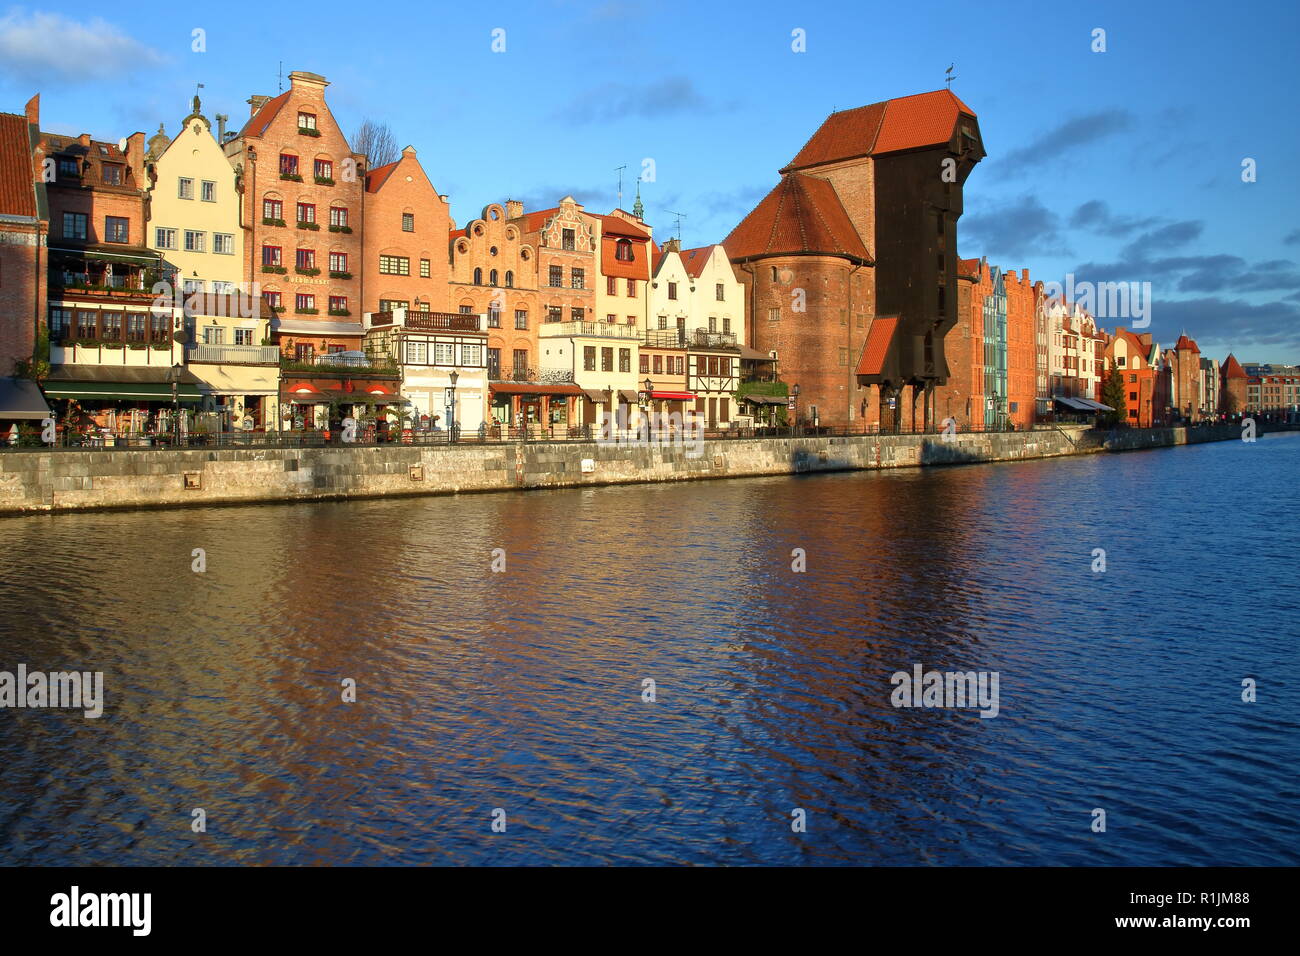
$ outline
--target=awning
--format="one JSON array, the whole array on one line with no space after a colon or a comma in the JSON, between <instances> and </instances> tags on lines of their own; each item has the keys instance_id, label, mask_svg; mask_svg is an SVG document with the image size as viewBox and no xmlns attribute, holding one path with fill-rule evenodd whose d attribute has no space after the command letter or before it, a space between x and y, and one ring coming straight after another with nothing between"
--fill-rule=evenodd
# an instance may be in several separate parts
<instances>
[{"instance_id":1,"label":"awning","mask_svg":"<svg viewBox=\"0 0 1300 956\"><path fill-rule=\"evenodd\" d=\"M512 383L492 383L489 388L493 394L512 395L549 395L572 396L583 395L584 391L575 385L543 385Z\"/></svg>"},{"instance_id":2,"label":"awning","mask_svg":"<svg viewBox=\"0 0 1300 956\"><path fill-rule=\"evenodd\" d=\"M778 360L772 358L767 352L761 351L745 345L740 346L740 358L743 360L773 362Z\"/></svg>"},{"instance_id":3,"label":"awning","mask_svg":"<svg viewBox=\"0 0 1300 956\"><path fill-rule=\"evenodd\" d=\"M0 378L0 419L25 420L40 420L50 416L50 411L36 382L27 379L9 378Z\"/></svg>"},{"instance_id":4,"label":"awning","mask_svg":"<svg viewBox=\"0 0 1300 956\"><path fill-rule=\"evenodd\" d=\"M1101 410L1111 410L1108 406L1104 406L1099 403L1084 399L1056 396L1054 401L1072 410L1088 413L1094 413Z\"/></svg>"},{"instance_id":5,"label":"awning","mask_svg":"<svg viewBox=\"0 0 1300 956\"><path fill-rule=\"evenodd\" d=\"M1113 411L1114 409L1109 406L1091 399L1081 398L1076 400L1077 401L1082 403L1087 407L1096 411Z\"/></svg>"},{"instance_id":6,"label":"awning","mask_svg":"<svg viewBox=\"0 0 1300 956\"><path fill-rule=\"evenodd\" d=\"M598 403L604 403L606 394L605 391L600 389L592 389L588 388L582 390L586 397L592 401Z\"/></svg>"},{"instance_id":7,"label":"awning","mask_svg":"<svg viewBox=\"0 0 1300 956\"><path fill-rule=\"evenodd\" d=\"M693 393L681 391L661 391L655 390L650 393L651 399L656 399L682 401L694 401L697 397Z\"/></svg>"},{"instance_id":8,"label":"awning","mask_svg":"<svg viewBox=\"0 0 1300 956\"><path fill-rule=\"evenodd\" d=\"M333 390L305 394L293 394L286 399L289 403L309 406L336 403L342 405L373 404L378 405L405 405L410 404L409 400L399 395L381 395L359 392L345 392Z\"/></svg>"},{"instance_id":9,"label":"awning","mask_svg":"<svg viewBox=\"0 0 1300 956\"><path fill-rule=\"evenodd\" d=\"M639 395L637 391L623 389L625 390L619 390L619 397L622 402L629 404L637 404L639 401Z\"/></svg>"},{"instance_id":10,"label":"awning","mask_svg":"<svg viewBox=\"0 0 1300 956\"><path fill-rule=\"evenodd\" d=\"M131 264L156 263L160 261L160 254L144 248L134 247L107 248L98 244L74 248L68 247L50 246L49 251L52 256L74 257Z\"/></svg>"},{"instance_id":11,"label":"awning","mask_svg":"<svg viewBox=\"0 0 1300 956\"><path fill-rule=\"evenodd\" d=\"M333 335L362 337L365 329L359 321L354 322L332 321L291 318L286 319L275 317L272 321L272 332L283 335L309 336L328 336Z\"/></svg>"},{"instance_id":12,"label":"awning","mask_svg":"<svg viewBox=\"0 0 1300 956\"><path fill-rule=\"evenodd\" d=\"M171 383L113 382L90 382L60 381L47 383L45 390L46 396L50 398L104 401L139 401L172 402ZM185 403L201 401L201 395L197 386L189 383L179 383L177 387L177 400Z\"/></svg>"}]
</instances>

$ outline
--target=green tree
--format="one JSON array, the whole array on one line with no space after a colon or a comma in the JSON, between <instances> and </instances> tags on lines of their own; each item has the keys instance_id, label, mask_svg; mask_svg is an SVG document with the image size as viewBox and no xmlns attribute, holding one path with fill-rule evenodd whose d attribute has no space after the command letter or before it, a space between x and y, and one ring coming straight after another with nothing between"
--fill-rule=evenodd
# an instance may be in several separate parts
<instances>
[{"instance_id":1,"label":"green tree","mask_svg":"<svg viewBox=\"0 0 1300 956\"><path fill-rule=\"evenodd\" d=\"M1103 423L1108 426L1112 427L1127 420L1124 384L1122 374L1117 366L1112 366L1108 375L1102 387L1101 402L1111 407L1114 411L1100 413Z\"/></svg>"}]
</instances>

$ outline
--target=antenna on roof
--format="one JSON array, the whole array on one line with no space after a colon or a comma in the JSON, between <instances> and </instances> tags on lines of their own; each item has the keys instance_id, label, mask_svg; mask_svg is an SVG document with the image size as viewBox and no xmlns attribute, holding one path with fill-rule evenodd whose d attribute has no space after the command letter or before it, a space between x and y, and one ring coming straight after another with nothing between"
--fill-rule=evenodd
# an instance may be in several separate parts
<instances>
[{"instance_id":1,"label":"antenna on roof","mask_svg":"<svg viewBox=\"0 0 1300 956\"><path fill-rule=\"evenodd\" d=\"M686 216L688 215L672 211L666 211L668 214L676 217L676 224L677 238L680 243L681 237L681 220L688 217Z\"/></svg>"},{"instance_id":2,"label":"antenna on roof","mask_svg":"<svg viewBox=\"0 0 1300 956\"><path fill-rule=\"evenodd\" d=\"M279 66L277 74L278 86L278 91L283 93L283 61L279 61Z\"/></svg>"},{"instance_id":3,"label":"antenna on roof","mask_svg":"<svg viewBox=\"0 0 1300 956\"><path fill-rule=\"evenodd\" d=\"M948 89L950 90L953 80L956 79L956 75L953 71L955 66L955 63L949 66L945 72L945 82Z\"/></svg>"},{"instance_id":4,"label":"antenna on roof","mask_svg":"<svg viewBox=\"0 0 1300 956\"><path fill-rule=\"evenodd\" d=\"M626 164L616 168L618 175L618 184L617 195L618 199L617 204L617 208L621 208L622 204L622 198L623 194L622 189L622 177L623 171L628 167Z\"/></svg>"}]
</instances>

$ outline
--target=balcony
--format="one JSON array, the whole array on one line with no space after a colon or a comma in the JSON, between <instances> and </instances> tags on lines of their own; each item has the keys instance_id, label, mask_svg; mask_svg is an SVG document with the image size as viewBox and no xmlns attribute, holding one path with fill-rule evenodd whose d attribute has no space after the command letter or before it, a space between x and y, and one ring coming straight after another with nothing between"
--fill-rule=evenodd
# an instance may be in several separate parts
<instances>
[{"instance_id":1,"label":"balcony","mask_svg":"<svg viewBox=\"0 0 1300 956\"><path fill-rule=\"evenodd\" d=\"M542 369L526 367L516 367L502 369L488 365L488 377L490 382L508 382L534 384L571 384L574 380L574 372L570 369Z\"/></svg>"},{"instance_id":2,"label":"balcony","mask_svg":"<svg viewBox=\"0 0 1300 956\"><path fill-rule=\"evenodd\" d=\"M267 365L277 365L280 360L280 352L276 346L229 345L224 344L201 344L190 347L187 351L188 361L192 363L216 364Z\"/></svg>"},{"instance_id":3,"label":"balcony","mask_svg":"<svg viewBox=\"0 0 1300 956\"><path fill-rule=\"evenodd\" d=\"M459 331L476 332L480 331L480 316L472 314L431 312L406 310L404 315L404 319L400 326L412 331ZM394 325L394 312L375 312L371 316L371 326Z\"/></svg>"},{"instance_id":4,"label":"balcony","mask_svg":"<svg viewBox=\"0 0 1300 956\"><path fill-rule=\"evenodd\" d=\"M640 340L641 334L637 327L612 323L568 321L570 322L544 322L540 328L540 335L544 337L581 337L629 340Z\"/></svg>"}]
</instances>

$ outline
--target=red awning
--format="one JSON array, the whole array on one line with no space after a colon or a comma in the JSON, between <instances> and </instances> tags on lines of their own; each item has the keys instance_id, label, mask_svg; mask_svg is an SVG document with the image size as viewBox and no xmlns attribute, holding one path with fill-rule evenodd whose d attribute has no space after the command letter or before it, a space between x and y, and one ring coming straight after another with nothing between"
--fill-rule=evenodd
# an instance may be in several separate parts
<instances>
[{"instance_id":1,"label":"red awning","mask_svg":"<svg viewBox=\"0 0 1300 956\"><path fill-rule=\"evenodd\" d=\"M683 401L694 401L697 397L693 393L677 391L661 391L655 390L650 393L650 397L654 399L674 400Z\"/></svg>"},{"instance_id":2,"label":"red awning","mask_svg":"<svg viewBox=\"0 0 1300 956\"><path fill-rule=\"evenodd\" d=\"M861 355L857 370L858 376L878 376L883 374L883 365L898 323L898 316L881 316L874 319Z\"/></svg>"},{"instance_id":3,"label":"red awning","mask_svg":"<svg viewBox=\"0 0 1300 956\"><path fill-rule=\"evenodd\" d=\"M494 383L490 385L490 392L497 394L524 395L548 395L575 396L584 394L583 390L574 385L542 385L507 383Z\"/></svg>"}]
</instances>

